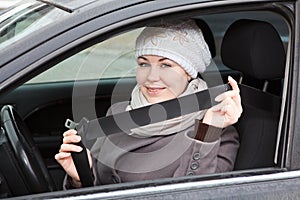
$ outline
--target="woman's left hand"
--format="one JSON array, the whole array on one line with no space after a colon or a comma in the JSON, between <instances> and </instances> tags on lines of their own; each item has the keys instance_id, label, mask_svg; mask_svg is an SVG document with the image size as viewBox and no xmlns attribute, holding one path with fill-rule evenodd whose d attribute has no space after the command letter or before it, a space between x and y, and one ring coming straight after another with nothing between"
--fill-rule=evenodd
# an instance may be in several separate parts
<instances>
[{"instance_id":1,"label":"woman's left hand","mask_svg":"<svg viewBox=\"0 0 300 200\"><path fill-rule=\"evenodd\" d=\"M228 91L223 93L215 98L215 101L220 102L220 103L214 106L207 110L203 120L203 123L217 127L222 128L229 126L237 122L243 110L241 105L241 101L240 92L237 82L231 77L229 75L228 79L229 83L232 87L233 90Z\"/></svg>"}]
</instances>

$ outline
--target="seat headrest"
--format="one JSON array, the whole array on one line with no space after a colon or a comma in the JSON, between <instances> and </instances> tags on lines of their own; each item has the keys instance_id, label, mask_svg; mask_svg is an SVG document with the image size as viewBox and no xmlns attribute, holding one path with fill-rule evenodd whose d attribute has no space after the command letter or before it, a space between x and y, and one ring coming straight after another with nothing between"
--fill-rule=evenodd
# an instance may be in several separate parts
<instances>
[{"instance_id":1,"label":"seat headrest","mask_svg":"<svg viewBox=\"0 0 300 200\"><path fill-rule=\"evenodd\" d=\"M283 78L285 65L285 50L283 44L279 35L273 26L269 22L245 19L241 19L230 25L224 36L221 48L221 55L223 63L228 67L239 71L246 75L262 80L270 80Z\"/></svg>"}]
</instances>

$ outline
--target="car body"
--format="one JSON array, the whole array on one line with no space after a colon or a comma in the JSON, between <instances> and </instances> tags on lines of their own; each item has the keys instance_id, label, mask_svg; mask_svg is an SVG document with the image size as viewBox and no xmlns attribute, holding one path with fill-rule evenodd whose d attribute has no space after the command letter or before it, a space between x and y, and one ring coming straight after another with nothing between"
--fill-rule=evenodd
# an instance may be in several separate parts
<instances>
[{"instance_id":1,"label":"car body","mask_svg":"<svg viewBox=\"0 0 300 200\"><path fill-rule=\"evenodd\" d=\"M41 156L38 160L44 163L54 183L55 189L40 191L33 190L20 171L20 176L8 175L4 170L0 171L0 197L20 199L53 199L60 198L83 199L242 199L246 198L269 199L299 198L300 174L299 115L299 71L300 1L296 0L281 1L271 0L187 0L157 1L133 0L124 1L118 0L89 0L85 1L75 0L43 0L39 1L25 0L19 4L11 7L0 15L0 106L12 105L26 125ZM72 190L63 190L62 185L65 173L54 158L62 142L62 134L66 129L64 125L66 118L78 122L84 117L91 119L104 116L111 104L129 99L132 89L136 83L135 79L134 40L143 27L166 18L182 18L189 17L204 20L212 32L212 38L207 38L213 58L212 66L202 75L210 87L225 83L229 74L256 94L263 96L244 96L246 90L241 91L245 117L236 125L241 132L252 129L253 134L249 133L243 135L240 150L246 153L238 158L235 170L231 172L136 182L91 187ZM277 32L284 49L284 58L278 61L284 62L282 68L275 67L279 63L272 63L263 74L267 78L271 73L275 78L265 80L260 74L253 78L246 75L256 74L247 68L249 62L238 56L240 51L235 51L233 57L224 54L223 49L225 45L223 40L231 24L241 19L269 22ZM267 49L251 49L263 55L268 55L275 48L271 40ZM245 71L239 71L235 65L232 69L230 63L241 58ZM260 155L265 159L261 162L253 163ZM2 137L7 132L2 124ZM7 139L3 137L0 144L7 143ZM248 48L241 44L240 52ZM204 35L209 34L202 25ZM277 56L272 56L270 60L278 60ZM12 166L19 165L18 161L14 161ZM24 188L17 191L14 187ZM246 45L252 45L250 39ZM264 62L264 57L258 61ZM1 156L3 160L9 159Z\"/></svg>"},{"instance_id":2,"label":"car body","mask_svg":"<svg viewBox=\"0 0 300 200\"><path fill-rule=\"evenodd\" d=\"M3 10L8 8L19 2L19 0L14 1L16 0L6 0L8 1L4 0L1 2L0 9L1 10Z\"/></svg>"}]
</instances>

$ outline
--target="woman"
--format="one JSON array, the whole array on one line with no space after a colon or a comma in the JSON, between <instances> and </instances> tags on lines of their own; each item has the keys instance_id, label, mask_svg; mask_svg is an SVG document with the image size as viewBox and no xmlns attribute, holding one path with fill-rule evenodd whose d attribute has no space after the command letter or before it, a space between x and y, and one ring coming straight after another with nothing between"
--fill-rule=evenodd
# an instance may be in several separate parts
<instances>
[{"instance_id":1,"label":"woman","mask_svg":"<svg viewBox=\"0 0 300 200\"><path fill-rule=\"evenodd\" d=\"M109 136L99 138L88 153L91 167L95 179L93 184L97 185L144 180L228 171L232 170L239 145L237 132L232 124L236 123L242 112L241 102L238 85L230 76L227 80L233 89L218 96L215 100L220 103L205 111L200 111L176 118L134 129L127 133L116 133ZM123 102L115 104L108 110L108 115L117 113L168 100L200 91L207 88L206 84L197 74L202 73L211 62L211 56L201 31L192 19L170 22L157 26L145 28L138 37L136 43L136 56L139 67L136 74L137 86L133 89L130 102ZM75 129L64 132L64 139L59 152L55 157L68 174L65 184L65 188L80 187L81 183L72 160L70 152L80 152L82 147L72 144L78 142L82 139L77 135Z\"/></svg>"}]
</instances>

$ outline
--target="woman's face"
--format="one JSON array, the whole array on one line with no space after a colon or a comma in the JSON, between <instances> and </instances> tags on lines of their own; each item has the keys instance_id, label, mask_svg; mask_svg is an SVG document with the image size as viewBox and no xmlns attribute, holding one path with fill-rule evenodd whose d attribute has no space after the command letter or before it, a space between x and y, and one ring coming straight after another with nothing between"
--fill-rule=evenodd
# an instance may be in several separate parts
<instances>
[{"instance_id":1,"label":"woman's face","mask_svg":"<svg viewBox=\"0 0 300 200\"><path fill-rule=\"evenodd\" d=\"M138 57L138 66L136 78L139 85L142 93L149 103L156 103L172 99L178 96L184 92L187 86L188 82L191 78L180 65L173 61L164 57L148 55Z\"/></svg>"}]
</instances>

